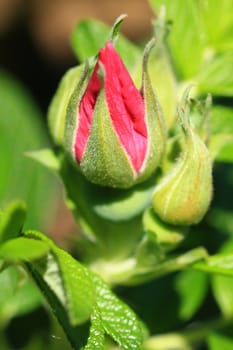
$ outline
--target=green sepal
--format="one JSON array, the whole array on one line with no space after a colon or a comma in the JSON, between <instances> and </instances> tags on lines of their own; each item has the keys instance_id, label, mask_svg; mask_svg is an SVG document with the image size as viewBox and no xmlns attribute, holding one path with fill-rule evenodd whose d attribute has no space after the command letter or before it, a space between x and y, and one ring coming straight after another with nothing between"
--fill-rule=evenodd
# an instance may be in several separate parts
<instances>
[{"instance_id":1,"label":"green sepal","mask_svg":"<svg viewBox=\"0 0 233 350\"><path fill-rule=\"evenodd\" d=\"M81 65L76 67L69 69L63 77L51 102L49 107L48 114L48 123L50 131L55 143L59 145L64 145L64 135L66 120L66 115L67 109L70 99L75 87L81 80L85 70L85 65Z\"/></svg>"},{"instance_id":2,"label":"green sepal","mask_svg":"<svg viewBox=\"0 0 233 350\"><path fill-rule=\"evenodd\" d=\"M165 14L164 7L161 7L160 11L158 12L155 20L153 24L155 43L151 50L148 61L148 71L152 86L155 90L164 114L166 122L168 128L171 129L175 121L178 89L178 85L176 80L175 73L171 64L168 49L166 45L166 37L168 33L169 29L169 25L165 18ZM139 86L141 82L141 77L142 73L141 65L139 61L137 61L135 66L131 69L131 73L137 86Z\"/></svg>"},{"instance_id":3,"label":"green sepal","mask_svg":"<svg viewBox=\"0 0 233 350\"><path fill-rule=\"evenodd\" d=\"M104 91L101 91L97 100L92 121L92 125L87 145L82 159L80 165L81 171L88 180L96 184L110 187L125 188L131 187L136 181L136 175L125 152L120 144L112 125L111 119L105 99Z\"/></svg>"},{"instance_id":4,"label":"green sepal","mask_svg":"<svg viewBox=\"0 0 233 350\"><path fill-rule=\"evenodd\" d=\"M148 146L147 155L142 168L141 173L138 178L138 183L149 177L153 172L160 164L165 151L165 147L167 138L167 131L164 117L162 109L159 102L156 94L153 88L150 77L148 71L148 59L152 48L154 47L155 43L153 38L147 45L144 52L143 63L142 86L142 93L144 98L145 104L145 114L146 122L148 133Z\"/></svg>"},{"instance_id":5,"label":"green sepal","mask_svg":"<svg viewBox=\"0 0 233 350\"><path fill-rule=\"evenodd\" d=\"M80 79L76 83L72 92L70 95L70 98L67 104L66 113L65 125L64 134L64 144L65 148L71 159L73 159L76 164L75 156L73 150L75 139L76 132L78 128L79 118L77 118L77 112L82 98L87 87L91 71L92 65L90 68L90 62L86 61L81 74ZM94 61L91 63L94 64Z\"/></svg>"},{"instance_id":6,"label":"green sepal","mask_svg":"<svg viewBox=\"0 0 233 350\"><path fill-rule=\"evenodd\" d=\"M121 25L123 21L127 15L125 14L123 14L121 15L117 18L110 31L109 37L109 41L112 41L113 45L114 44L116 43L118 39L119 31Z\"/></svg>"}]
</instances>

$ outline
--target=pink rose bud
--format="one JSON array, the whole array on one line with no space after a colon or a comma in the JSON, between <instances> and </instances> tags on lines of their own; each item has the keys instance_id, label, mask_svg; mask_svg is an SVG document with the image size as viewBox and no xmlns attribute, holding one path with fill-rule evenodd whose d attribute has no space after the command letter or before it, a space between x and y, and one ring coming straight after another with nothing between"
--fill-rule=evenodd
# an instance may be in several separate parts
<instances>
[{"instance_id":1,"label":"pink rose bud","mask_svg":"<svg viewBox=\"0 0 233 350\"><path fill-rule=\"evenodd\" d=\"M160 163L165 144L166 135L162 113L147 72L147 62L151 44L146 47L143 61L142 90L136 88L127 70L111 42L107 42L104 49L100 49L99 56L91 75L86 71L74 90L67 109L65 132L66 149L87 179L92 182L99 185L122 188L127 188L148 178Z\"/></svg>"}]
</instances>

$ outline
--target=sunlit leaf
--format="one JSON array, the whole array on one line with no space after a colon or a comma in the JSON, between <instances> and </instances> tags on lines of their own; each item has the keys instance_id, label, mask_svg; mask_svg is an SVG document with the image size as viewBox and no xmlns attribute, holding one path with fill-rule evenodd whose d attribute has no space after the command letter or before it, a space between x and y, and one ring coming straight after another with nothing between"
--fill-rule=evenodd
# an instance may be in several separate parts
<instances>
[{"instance_id":1,"label":"sunlit leaf","mask_svg":"<svg viewBox=\"0 0 233 350\"><path fill-rule=\"evenodd\" d=\"M97 305L105 332L111 336L117 343L125 349L135 350L139 348L142 342L143 338L142 326L133 311L125 304L120 300L112 293L107 285L98 277L93 275L93 280L95 284L96 288Z\"/></svg>"},{"instance_id":2,"label":"sunlit leaf","mask_svg":"<svg viewBox=\"0 0 233 350\"><path fill-rule=\"evenodd\" d=\"M132 310L115 296L104 282L99 277L88 270L67 253L59 248L49 239L41 233L33 231L28 231L25 237L30 237L48 244L51 252L47 255L46 259L42 259L38 262L28 264L29 270L41 288L48 301L53 308L68 337L76 350L79 345L78 334L75 333L75 326L81 324L91 316L92 324L90 332L88 349L92 349L95 342L95 338L98 334L98 345L100 350L103 342L104 331L108 334L121 346L125 349L138 349L142 342L143 332L143 327Z\"/></svg>"},{"instance_id":3,"label":"sunlit leaf","mask_svg":"<svg viewBox=\"0 0 233 350\"><path fill-rule=\"evenodd\" d=\"M86 345L84 348L84 350L100 350L104 349L104 343L105 339L104 334L105 332L103 327L102 324L101 318L97 310L94 310L94 311L91 317L91 325L88 340Z\"/></svg>"}]
</instances>

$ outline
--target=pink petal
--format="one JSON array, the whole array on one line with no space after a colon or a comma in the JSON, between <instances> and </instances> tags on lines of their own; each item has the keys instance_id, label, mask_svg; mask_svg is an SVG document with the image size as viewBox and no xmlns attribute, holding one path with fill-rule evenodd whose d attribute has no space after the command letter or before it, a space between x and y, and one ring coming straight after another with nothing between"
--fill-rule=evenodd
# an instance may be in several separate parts
<instances>
[{"instance_id":1,"label":"pink petal","mask_svg":"<svg viewBox=\"0 0 233 350\"><path fill-rule=\"evenodd\" d=\"M99 61L103 64L105 71L104 88L109 110L113 124L121 143L132 162L133 166L136 171L139 171L145 158L147 149L147 130L145 122L145 110L143 98L135 86L127 70L119 56L113 47L112 43L108 42L105 48L100 50L100 54Z\"/></svg>"},{"instance_id":2,"label":"pink petal","mask_svg":"<svg viewBox=\"0 0 233 350\"><path fill-rule=\"evenodd\" d=\"M101 83L99 78L97 74L99 67L98 61L97 62L85 92L80 103L79 108L77 112L77 117L79 121L78 128L75 140L75 144L74 144L76 159L80 162L82 158L88 139L90 131L93 114L95 105L99 92L101 88Z\"/></svg>"}]
</instances>

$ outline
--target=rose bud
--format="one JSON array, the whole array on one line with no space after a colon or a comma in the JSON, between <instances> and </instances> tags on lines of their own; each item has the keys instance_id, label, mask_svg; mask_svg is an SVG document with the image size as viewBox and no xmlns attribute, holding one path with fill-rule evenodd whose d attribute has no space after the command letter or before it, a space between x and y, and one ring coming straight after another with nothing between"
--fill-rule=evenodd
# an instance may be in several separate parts
<instances>
[{"instance_id":1,"label":"rose bud","mask_svg":"<svg viewBox=\"0 0 233 350\"><path fill-rule=\"evenodd\" d=\"M90 69L87 69L74 90L69 102L67 110L65 130L65 139L66 149L85 177L90 181L99 185L120 188L127 188L145 180L151 175L160 163L164 150L166 138L166 132L162 112L148 76L147 65L149 53L153 43L149 43L145 50L143 61L142 87L141 92L136 88L127 70L110 40L100 52L96 63L90 77Z\"/></svg>"},{"instance_id":2,"label":"rose bud","mask_svg":"<svg viewBox=\"0 0 233 350\"><path fill-rule=\"evenodd\" d=\"M177 110L180 118L184 134L184 140L183 149L180 156L175 164L161 180L156 188L153 196L152 205L157 215L163 220L168 223L176 225L186 225L197 224L203 217L208 209L212 196L212 165L208 149L198 134L194 129L189 119L189 110L187 96L184 96L184 105Z\"/></svg>"}]
</instances>

